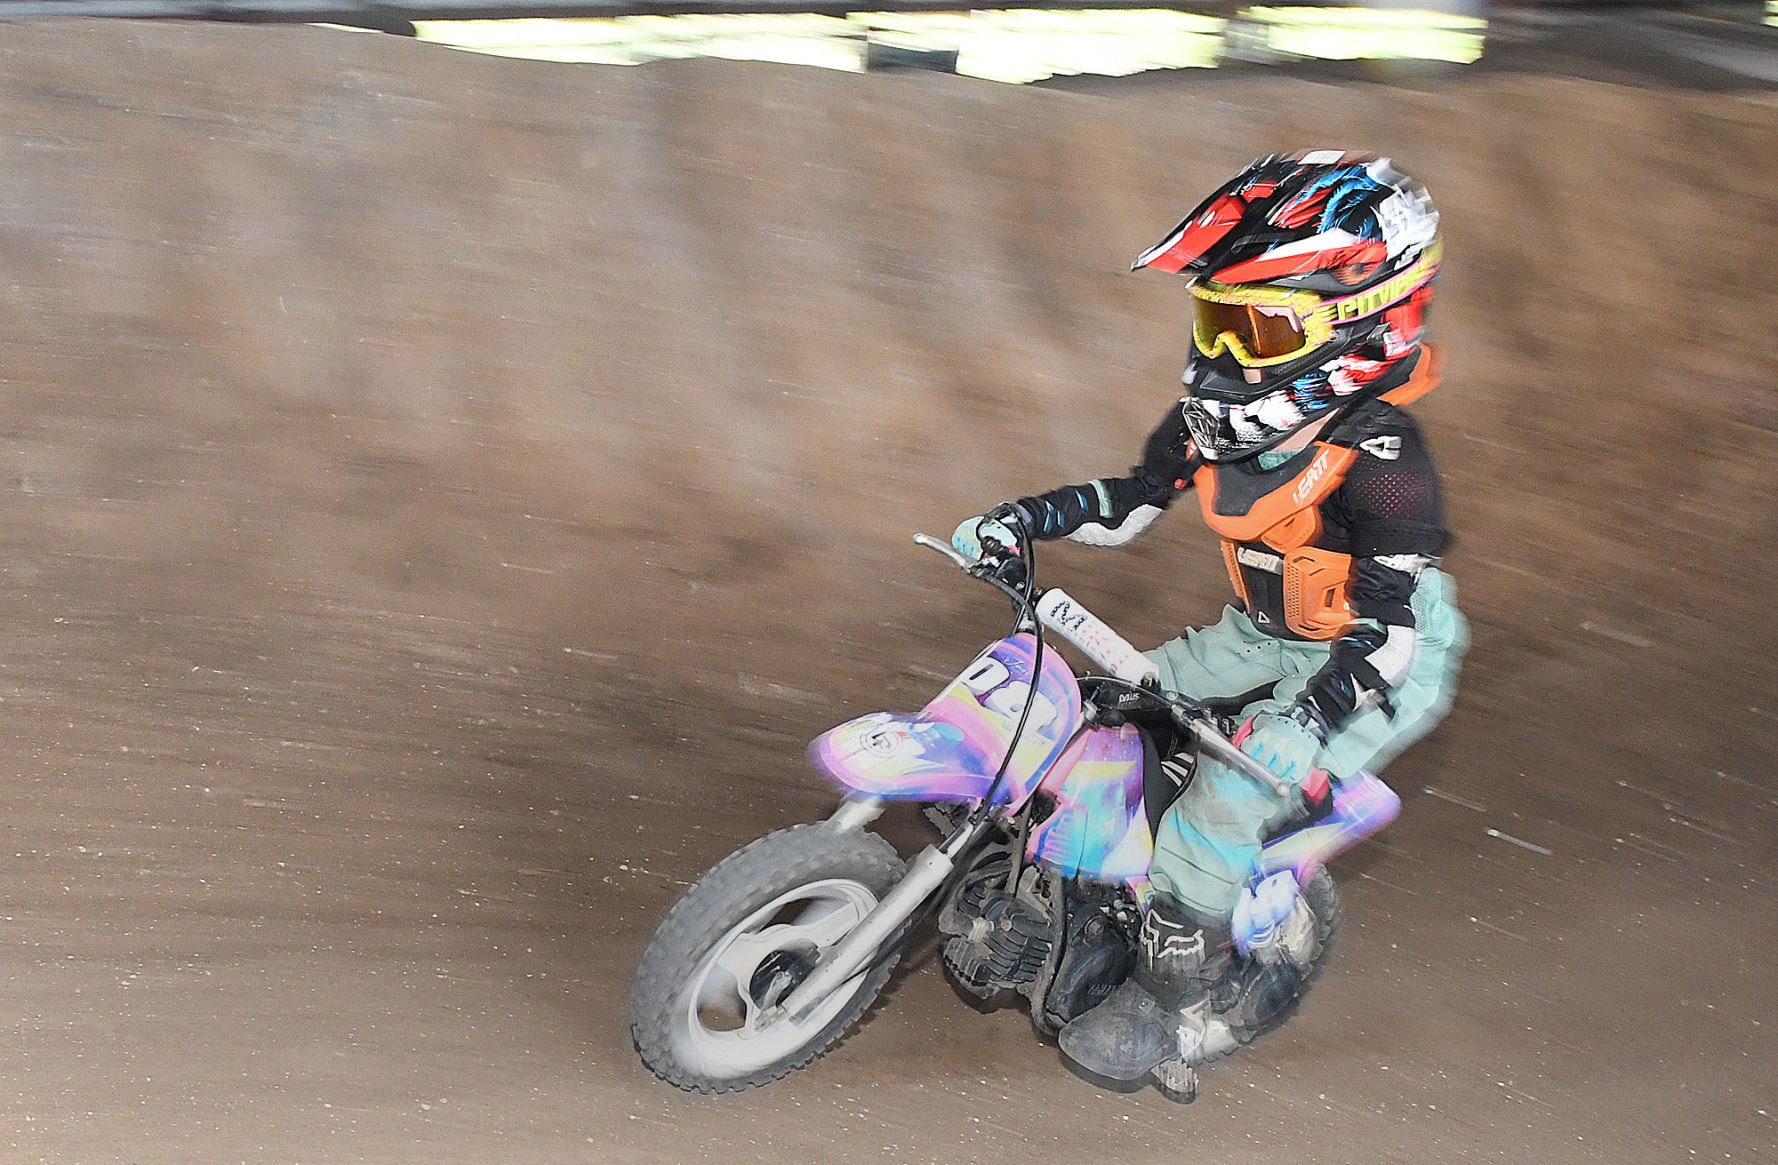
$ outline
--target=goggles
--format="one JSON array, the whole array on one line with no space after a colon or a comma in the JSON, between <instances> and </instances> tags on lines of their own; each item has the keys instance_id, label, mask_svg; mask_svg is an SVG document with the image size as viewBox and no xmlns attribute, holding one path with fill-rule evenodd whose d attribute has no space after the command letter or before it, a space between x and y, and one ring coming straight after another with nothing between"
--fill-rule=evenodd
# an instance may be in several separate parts
<instances>
[{"instance_id":1,"label":"goggles","mask_svg":"<svg viewBox=\"0 0 1778 1165\"><path fill-rule=\"evenodd\" d=\"M1193 300L1193 340L1198 351L1208 358L1227 352L1243 367L1260 368L1289 363L1334 340L1336 327L1376 313L1410 295L1436 273L1443 249L1436 240L1414 264L1379 285L1349 296L1329 298L1312 291L1264 285L1229 285L1201 279L1189 287Z\"/></svg>"},{"instance_id":2,"label":"goggles","mask_svg":"<svg viewBox=\"0 0 1778 1165\"><path fill-rule=\"evenodd\" d=\"M1315 292L1259 286L1234 286L1205 281L1193 284L1193 340L1198 351L1208 358L1227 352L1244 367L1259 368L1289 362L1333 340L1334 324L1323 308L1326 302Z\"/></svg>"}]
</instances>

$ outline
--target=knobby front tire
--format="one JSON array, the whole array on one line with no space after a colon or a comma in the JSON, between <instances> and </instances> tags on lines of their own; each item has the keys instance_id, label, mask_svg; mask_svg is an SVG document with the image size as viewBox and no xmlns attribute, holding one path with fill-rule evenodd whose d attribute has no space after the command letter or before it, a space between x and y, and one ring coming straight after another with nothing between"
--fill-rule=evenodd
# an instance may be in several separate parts
<instances>
[{"instance_id":1,"label":"knobby front tire","mask_svg":"<svg viewBox=\"0 0 1778 1165\"><path fill-rule=\"evenodd\" d=\"M714 866L674 905L658 928L640 963L630 1001L631 1035L641 1059L654 1074L688 1092L723 1093L764 1085L803 1067L827 1050L857 1021L885 984L897 959L889 956L843 985L801 1021L769 1018L768 1011L802 981L821 954L850 932L902 876L906 867L892 847L874 834L819 823L783 829L751 843Z\"/></svg>"}]
</instances>

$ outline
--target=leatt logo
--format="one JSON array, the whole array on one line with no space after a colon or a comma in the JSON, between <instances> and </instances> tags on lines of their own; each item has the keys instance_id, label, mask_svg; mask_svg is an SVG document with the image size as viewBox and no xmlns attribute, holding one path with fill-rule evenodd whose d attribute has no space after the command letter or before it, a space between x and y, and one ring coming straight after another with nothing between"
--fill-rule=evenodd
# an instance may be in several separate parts
<instances>
[{"instance_id":1,"label":"leatt logo","mask_svg":"<svg viewBox=\"0 0 1778 1165\"><path fill-rule=\"evenodd\" d=\"M1298 480L1292 492L1292 500L1299 507L1305 504L1320 483L1326 476L1331 458L1329 450L1323 449Z\"/></svg>"}]
</instances>

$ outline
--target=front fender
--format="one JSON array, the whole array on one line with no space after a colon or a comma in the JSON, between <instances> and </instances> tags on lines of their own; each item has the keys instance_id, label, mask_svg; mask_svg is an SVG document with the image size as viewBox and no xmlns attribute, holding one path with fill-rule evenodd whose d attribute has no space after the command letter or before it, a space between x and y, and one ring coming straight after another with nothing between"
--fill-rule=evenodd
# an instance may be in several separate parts
<instances>
[{"instance_id":1,"label":"front fender","mask_svg":"<svg viewBox=\"0 0 1778 1165\"><path fill-rule=\"evenodd\" d=\"M815 739L807 752L812 766L846 792L887 799L968 801L985 796L1008 751L1021 719L1025 722L999 800L1021 805L1059 759L1081 725L1082 706L1078 683L1058 652L1046 652L1039 668L1034 637L1020 632L989 646L921 712L907 716L878 712L850 721Z\"/></svg>"},{"instance_id":2,"label":"front fender","mask_svg":"<svg viewBox=\"0 0 1778 1165\"><path fill-rule=\"evenodd\" d=\"M999 758L990 763L980 748L972 746L961 729L947 722L918 715L903 717L880 711L836 727L810 744L810 764L845 792L866 796L902 800L977 800L986 794Z\"/></svg>"}]
</instances>

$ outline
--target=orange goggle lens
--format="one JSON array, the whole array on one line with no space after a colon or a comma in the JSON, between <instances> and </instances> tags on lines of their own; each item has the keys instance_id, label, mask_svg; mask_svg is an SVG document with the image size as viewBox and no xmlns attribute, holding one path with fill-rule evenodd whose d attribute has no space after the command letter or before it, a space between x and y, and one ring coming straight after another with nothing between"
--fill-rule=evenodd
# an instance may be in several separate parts
<instances>
[{"instance_id":1,"label":"orange goggle lens","mask_svg":"<svg viewBox=\"0 0 1778 1165\"><path fill-rule=\"evenodd\" d=\"M1306 351L1313 344L1307 337L1303 320L1293 308L1281 305L1237 304L1194 298L1194 338L1197 346L1206 356L1214 356L1234 340L1233 353L1239 361L1244 357L1270 362Z\"/></svg>"}]
</instances>

